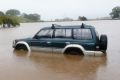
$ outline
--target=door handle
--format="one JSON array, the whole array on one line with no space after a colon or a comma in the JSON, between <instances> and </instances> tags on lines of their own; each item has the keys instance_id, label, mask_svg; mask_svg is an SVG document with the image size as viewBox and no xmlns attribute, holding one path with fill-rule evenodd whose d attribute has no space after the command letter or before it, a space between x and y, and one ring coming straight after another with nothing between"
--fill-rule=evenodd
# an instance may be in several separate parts
<instances>
[{"instance_id":1,"label":"door handle","mask_svg":"<svg viewBox=\"0 0 120 80\"><path fill-rule=\"evenodd\" d=\"M69 46L70 42L65 42L67 46L68 44Z\"/></svg>"},{"instance_id":2,"label":"door handle","mask_svg":"<svg viewBox=\"0 0 120 80\"><path fill-rule=\"evenodd\" d=\"M47 44L50 44L52 42L47 42Z\"/></svg>"}]
</instances>

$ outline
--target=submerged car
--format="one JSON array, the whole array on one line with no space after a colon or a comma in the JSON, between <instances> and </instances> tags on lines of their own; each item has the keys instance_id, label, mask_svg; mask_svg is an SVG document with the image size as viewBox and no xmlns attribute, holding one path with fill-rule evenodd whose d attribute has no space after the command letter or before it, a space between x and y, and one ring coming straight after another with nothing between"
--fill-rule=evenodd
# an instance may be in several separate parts
<instances>
[{"instance_id":1,"label":"submerged car","mask_svg":"<svg viewBox=\"0 0 120 80\"><path fill-rule=\"evenodd\" d=\"M91 54L95 55L96 54L102 53L106 53L107 47L107 37L108 36L104 35L99 36L98 33L93 26L84 24L80 25L60 26L62 25L51 24L53 25L49 27L45 27L41 29L41 30L37 32L33 38L19 39L13 41L13 48L16 50L24 50L28 51L35 50L45 51L54 52L59 52L69 54L88 55Z\"/></svg>"}]
</instances>

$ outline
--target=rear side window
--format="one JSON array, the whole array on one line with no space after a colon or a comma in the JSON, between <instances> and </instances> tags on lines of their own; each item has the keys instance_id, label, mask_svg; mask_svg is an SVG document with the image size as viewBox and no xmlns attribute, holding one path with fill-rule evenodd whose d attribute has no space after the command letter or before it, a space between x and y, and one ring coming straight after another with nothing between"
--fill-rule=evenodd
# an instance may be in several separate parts
<instances>
[{"instance_id":1,"label":"rear side window","mask_svg":"<svg viewBox=\"0 0 120 80\"><path fill-rule=\"evenodd\" d=\"M72 30L70 29L56 29L55 32L55 38L71 38L71 36Z\"/></svg>"},{"instance_id":2,"label":"rear side window","mask_svg":"<svg viewBox=\"0 0 120 80\"><path fill-rule=\"evenodd\" d=\"M66 34L66 38L71 38L72 36L72 30L70 29L66 29L65 34Z\"/></svg>"},{"instance_id":3,"label":"rear side window","mask_svg":"<svg viewBox=\"0 0 120 80\"><path fill-rule=\"evenodd\" d=\"M91 30L89 29L74 29L73 32L73 36L75 39L88 40L92 39L92 37Z\"/></svg>"}]
</instances>

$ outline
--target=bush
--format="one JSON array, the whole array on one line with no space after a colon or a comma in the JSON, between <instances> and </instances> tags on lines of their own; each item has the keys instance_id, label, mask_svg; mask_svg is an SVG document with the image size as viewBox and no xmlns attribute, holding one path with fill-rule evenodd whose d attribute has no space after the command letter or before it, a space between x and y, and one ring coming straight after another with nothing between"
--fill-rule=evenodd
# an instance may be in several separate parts
<instances>
[{"instance_id":1,"label":"bush","mask_svg":"<svg viewBox=\"0 0 120 80\"><path fill-rule=\"evenodd\" d=\"M4 28L6 24L7 26L8 27L12 27L10 26L17 27L15 26L20 25L19 20L18 22L17 18L10 16L0 16L0 24L3 25Z\"/></svg>"}]
</instances>

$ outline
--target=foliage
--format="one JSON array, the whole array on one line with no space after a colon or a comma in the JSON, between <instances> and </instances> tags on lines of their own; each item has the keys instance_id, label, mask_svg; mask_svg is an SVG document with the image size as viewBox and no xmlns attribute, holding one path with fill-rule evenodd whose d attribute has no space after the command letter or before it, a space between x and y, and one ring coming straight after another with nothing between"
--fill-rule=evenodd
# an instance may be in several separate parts
<instances>
[{"instance_id":1,"label":"foliage","mask_svg":"<svg viewBox=\"0 0 120 80\"><path fill-rule=\"evenodd\" d=\"M110 14L113 20L115 18L120 18L120 6L115 7L113 8L111 13Z\"/></svg>"},{"instance_id":2,"label":"foliage","mask_svg":"<svg viewBox=\"0 0 120 80\"><path fill-rule=\"evenodd\" d=\"M34 14L28 14L24 13L23 12L22 17L33 21L39 21L40 19L40 15L36 13Z\"/></svg>"},{"instance_id":3,"label":"foliage","mask_svg":"<svg viewBox=\"0 0 120 80\"><path fill-rule=\"evenodd\" d=\"M17 18L18 17L12 16L8 16L10 15L3 13L5 12L0 11L0 25L3 25L4 28L7 24L7 27L15 26L14 27L21 24L19 22ZM8 11L9 13L9 10ZM16 11L17 11L17 10L16 9ZM7 13L7 12L6 11L6 13Z\"/></svg>"},{"instance_id":4,"label":"foliage","mask_svg":"<svg viewBox=\"0 0 120 80\"><path fill-rule=\"evenodd\" d=\"M54 20L59 22L60 21L73 21L73 19L68 17L66 17L62 19L56 19Z\"/></svg>"},{"instance_id":5,"label":"foliage","mask_svg":"<svg viewBox=\"0 0 120 80\"><path fill-rule=\"evenodd\" d=\"M4 14L4 12L0 11L0 16L3 16Z\"/></svg>"},{"instance_id":6,"label":"foliage","mask_svg":"<svg viewBox=\"0 0 120 80\"><path fill-rule=\"evenodd\" d=\"M80 16L79 15L78 20L83 21L87 21L87 18L84 16Z\"/></svg>"},{"instance_id":7,"label":"foliage","mask_svg":"<svg viewBox=\"0 0 120 80\"><path fill-rule=\"evenodd\" d=\"M32 22L34 21L31 20L20 16L18 19L21 23Z\"/></svg>"},{"instance_id":8,"label":"foliage","mask_svg":"<svg viewBox=\"0 0 120 80\"><path fill-rule=\"evenodd\" d=\"M42 17L40 15L36 13L34 14L25 14L27 13L20 14L22 13L18 10L14 9L9 9L9 11L8 9L4 15L4 12L0 11L0 16L7 16L16 17L17 19L17 23L18 21L23 22L36 22L40 21L40 17ZM1 20L0 22L1 24Z\"/></svg>"},{"instance_id":9,"label":"foliage","mask_svg":"<svg viewBox=\"0 0 120 80\"><path fill-rule=\"evenodd\" d=\"M19 21L14 17L10 16L0 16L0 24L4 24L3 25L4 28L6 24L8 27L11 27L11 25L15 27L18 25L20 25Z\"/></svg>"},{"instance_id":10,"label":"foliage","mask_svg":"<svg viewBox=\"0 0 120 80\"><path fill-rule=\"evenodd\" d=\"M0 26L2 23L2 21L0 17Z\"/></svg>"},{"instance_id":11,"label":"foliage","mask_svg":"<svg viewBox=\"0 0 120 80\"><path fill-rule=\"evenodd\" d=\"M20 15L20 11L15 9L11 9L6 11L6 15L12 16L16 16Z\"/></svg>"}]
</instances>

